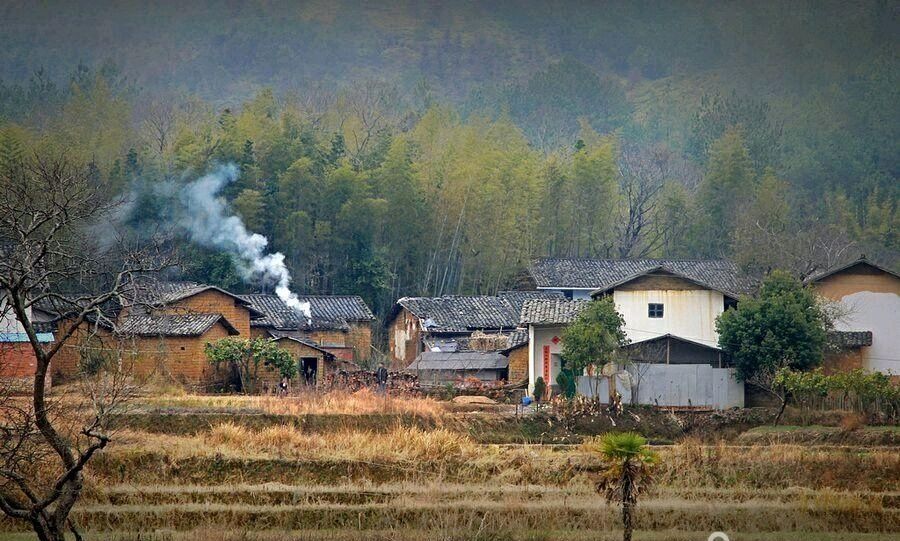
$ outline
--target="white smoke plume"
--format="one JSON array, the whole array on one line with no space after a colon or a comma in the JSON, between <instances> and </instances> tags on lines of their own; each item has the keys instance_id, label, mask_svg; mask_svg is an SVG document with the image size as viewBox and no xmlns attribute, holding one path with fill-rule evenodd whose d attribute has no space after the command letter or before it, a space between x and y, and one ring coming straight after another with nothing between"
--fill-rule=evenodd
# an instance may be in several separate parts
<instances>
[{"instance_id":1,"label":"white smoke plume","mask_svg":"<svg viewBox=\"0 0 900 541\"><path fill-rule=\"evenodd\" d=\"M265 253L268 241L265 236L248 231L241 219L237 216L229 213L224 200L218 194L224 186L238 178L240 172L235 164L228 164L219 167L210 173L186 185L182 193L183 203L187 211L181 219L181 224L190 234L194 241L207 246L223 249L238 257L243 265L239 265L247 280L257 280L275 284L275 292L287 305L303 314L308 321L311 317L309 302L301 302L290 289L291 276L284 262L284 255L279 252L269 254Z\"/></svg>"}]
</instances>

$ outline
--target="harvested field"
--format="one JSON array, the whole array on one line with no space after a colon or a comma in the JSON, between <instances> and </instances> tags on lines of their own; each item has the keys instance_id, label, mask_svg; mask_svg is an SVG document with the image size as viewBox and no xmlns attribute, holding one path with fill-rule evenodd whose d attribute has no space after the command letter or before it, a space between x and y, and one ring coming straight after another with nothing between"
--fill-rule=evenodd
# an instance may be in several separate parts
<instances>
[{"instance_id":1,"label":"harvested field","mask_svg":"<svg viewBox=\"0 0 900 541\"><path fill-rule=\"evenodd\" d=\"M89 539L150 540L307 540L520 539L525 540L620 539L620 510L607 505L593 490L594 477L602 464L589 445L579 443L591 434L562 429L548 416L517 417L512 413L456 413L449 404L427 399L391 399L375 406L347 400L339 414L320 410L340 401L335 396L299 406L275 398L175 396L143 398L132 413L120 417L114 444L89 465L86 490L72 516ZM837 427L754 429L731 440L709 443L709 437L675 437L673 443L655 446L661 457L654 491L638 503L636 540L703 540L716 529L742 540L879 540L900 538L900 455L895 428L860 428L857 439L836 439ZM18 524L0 520L0 540L31 539ZM637 410L627 419L655 417L648 426L668 430L671 415ZM809 441L804 431L828 435Z\"/></svg>"}]
</instances>

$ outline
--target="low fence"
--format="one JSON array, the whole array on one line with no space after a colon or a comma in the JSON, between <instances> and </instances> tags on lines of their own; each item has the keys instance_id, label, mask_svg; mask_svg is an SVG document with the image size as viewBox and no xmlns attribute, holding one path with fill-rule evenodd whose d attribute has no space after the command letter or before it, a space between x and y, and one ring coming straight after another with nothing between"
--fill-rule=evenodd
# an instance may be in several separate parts
<instances>
[{"instance_id":1,"label":"low fence","mask_svg":"<svg viewBox=\"0 0 900 541\"><path fill-rule=\"evenodd\" d=\"M627 375L614 376L616 390L622 397L623 403L642 404L666 407L684 407L722 409L744 406L744 385L736 380L733 369L715 368L707 364L687 364L683 365L640 363L635 363L627 367ZM608 379L583 376L579 378L577 391L587 396L597 396L604 402L608 401L609 393Z\"/></svg>"}]
</instances>

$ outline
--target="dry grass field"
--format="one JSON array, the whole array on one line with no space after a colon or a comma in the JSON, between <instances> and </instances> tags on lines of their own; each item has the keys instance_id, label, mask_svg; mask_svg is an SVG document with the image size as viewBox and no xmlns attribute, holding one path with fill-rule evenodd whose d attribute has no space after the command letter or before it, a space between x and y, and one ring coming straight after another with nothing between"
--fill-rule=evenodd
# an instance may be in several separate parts
<instances>
[{"instance_id":1,"label":"dry grass field","mask_svg":"<svg viewBox=\"0 0 900 541\"><path fill-rule=\"evenodd\" d=\"M620 540L619 509L607 506L591 487L600 463L589 442L578 444L509 443L509 431L527 431L528 420L506 412L458 412L449 403L428 399L384 399L364 392L353 395L335 393L294 398L170 395L141 398L116 432L114 444L90 464L87 489L73 515L88 539L209 541L216 540L404 540L437 539ZM874 434L870 443L793 442L761 428L726 442L689 437L656 448L662 459L653 493L639 503L636 540L705 540L711 531L727 531L733 540L900 540L900 447L895 445L897 428L861 428ZM0 539L33 539L16 525L0 521Z\"/></svg>"}]
</instances>

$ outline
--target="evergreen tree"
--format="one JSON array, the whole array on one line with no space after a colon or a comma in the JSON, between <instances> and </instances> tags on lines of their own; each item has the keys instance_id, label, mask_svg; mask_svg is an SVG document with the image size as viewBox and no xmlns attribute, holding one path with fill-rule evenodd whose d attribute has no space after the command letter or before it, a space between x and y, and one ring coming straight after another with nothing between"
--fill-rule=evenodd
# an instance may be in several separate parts
<instances>
[{"instance_id":1,"label":"evergreen tree","mask_svg":"<svg viewBox=\"0 0 900 541\"><path fill-rule=\"evenodd\" d=\"M704 230L701 235L699 250L704 256L724 256L729 250L728 242L736 223L736 217L740 210L748 201L755 188L754 174L747 149L739 129L730 129L711 146L709 167L700 187L698 195L701 207Z\"/></svg>"}]
</instances>

